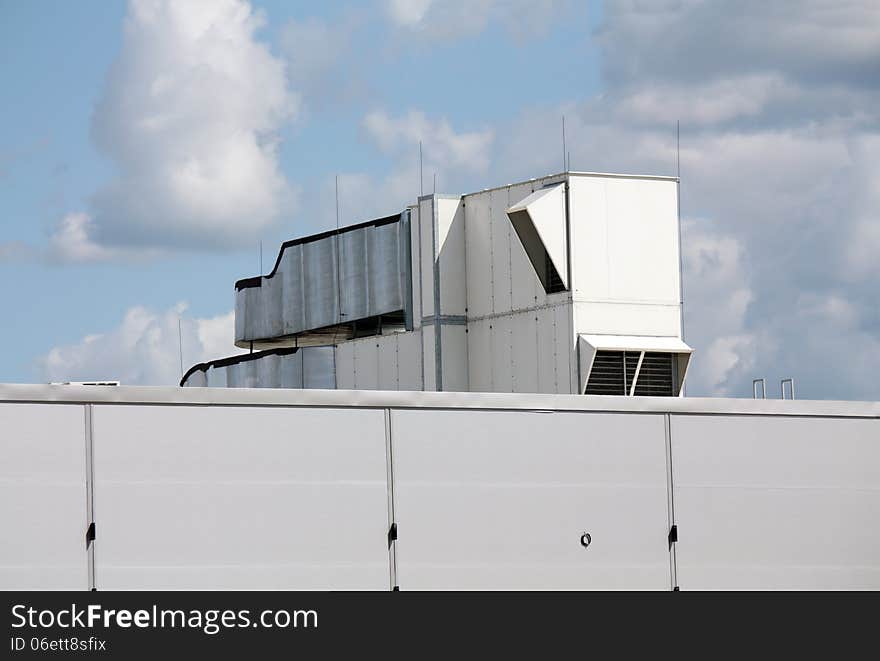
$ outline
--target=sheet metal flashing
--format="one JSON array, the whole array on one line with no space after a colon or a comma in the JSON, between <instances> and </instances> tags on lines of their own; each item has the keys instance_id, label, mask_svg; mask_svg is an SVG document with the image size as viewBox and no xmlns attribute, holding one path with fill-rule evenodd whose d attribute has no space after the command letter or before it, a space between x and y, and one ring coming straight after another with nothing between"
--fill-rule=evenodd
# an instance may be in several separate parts
<instances>
[{"instance_id":1,"label":"sheet metal flashing","mask_svg":"<svg viewBox=\"0 0 880 661\"><path fill-rule=\"evenodd\" d=\"M124 386L101 388L86 386L30 384L0 384L0 402L184 405L322 407L522 410L540 412L569 411L690 414L769 415L804 417L839 417L880 418L880 402L866 402L819 400L763 400L724 398L629 397L541 394L398 391L262 389L231 388Z\"/></svg>"}]
</instances>

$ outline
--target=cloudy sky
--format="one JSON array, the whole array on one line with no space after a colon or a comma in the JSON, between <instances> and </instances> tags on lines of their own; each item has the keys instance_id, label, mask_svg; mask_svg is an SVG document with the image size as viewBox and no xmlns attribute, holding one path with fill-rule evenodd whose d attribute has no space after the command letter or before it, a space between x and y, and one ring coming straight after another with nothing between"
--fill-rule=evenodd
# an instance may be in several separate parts
<instances>
[{"instance_id":1,"label":"cloudy sky","mask_svg":"<svg viewBox=\"0 0 880 661\"><path fill-rule=\"evenodd\" d=\"M346 4L263 0L34 2L0 3L0 271L5 287L0 382L35 382L113 378L131 384L174 384L180 378L177 320L181 320L185 365L231 353L233 281L259 272L261 240L267 265L284 239L329 228L334 224L334 177L339 175L342 221L348 223L396 212L418 194L418 140L424 141L426 179L436 174L439 191L460 193L561 170L560 119L565 114L572 169L675 174L675 123L680 120L686 338L696 349L688 393L748 397L753 377L796 377L800 398L880 399L880 3L874 0L708 2L700 0L394 0Z\"/></svg>"}]
</instances>

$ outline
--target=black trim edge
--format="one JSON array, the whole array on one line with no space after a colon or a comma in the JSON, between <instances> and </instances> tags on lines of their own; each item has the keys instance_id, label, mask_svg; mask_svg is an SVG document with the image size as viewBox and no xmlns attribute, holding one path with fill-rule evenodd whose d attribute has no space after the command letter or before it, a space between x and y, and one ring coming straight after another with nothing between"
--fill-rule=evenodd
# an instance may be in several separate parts
<instances>
[{"instance_id":1,"label":"black trim edge","mask_svg":"<svg viewBox=\"0 0 880 661\"><path fill-rule=\"evenodd\" d=\"M239 280L235 284L235 291L261 286L262 280L272 278L276 273L285 250L291 247L324 239L335 235L369 227L378 227L401 221L401 212L397 214L352 225L286 241L281 246L278 256L271 272L267 275L256 276Z\"/></svg>"},{"instance_id":2,"label":"black trim edge","mask_svg":"<svg viewBox=\"0 0 880 661\"><path fill-rule=\"evenodd\" d=\"M252 360L256 360L269 355L289 355L297 352L302 347L282 347L284 348L269 349L256 352L240 354L193 365L184 375L179 382L179 386L183 387L187 379L196 371L206 371L211 368L225 367Z\"/></svg>"}]
</instances>

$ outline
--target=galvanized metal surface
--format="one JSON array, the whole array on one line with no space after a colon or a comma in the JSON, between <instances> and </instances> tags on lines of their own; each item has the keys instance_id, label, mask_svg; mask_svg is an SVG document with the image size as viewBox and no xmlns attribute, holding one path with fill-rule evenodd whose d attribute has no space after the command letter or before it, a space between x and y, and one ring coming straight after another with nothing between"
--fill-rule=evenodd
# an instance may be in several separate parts
<instances>
[{"instance_id":1,"label":"galvanized metal surface","mask_svg":"<svg viewBox=\"0 0 880 661\"><path fill-rule=\"evenodd\" d=\"M190 369L181 381L183 387L272 388L336 388L335 346L314 346L276 352L268 351L255 354L246 354L197 365Z\"/></svg>"},{"instance_id":2,"label":"galvanized metal surface","mask_svg":"<svg viewBox=\"0 0 880 661\"><path fill-rule=\"evenodd\" d=\"M408 237L408 221L404 218L395 222L344 228L339 232L313 240L287 245L283 248L272 274L260 277L257 282L239 283L236 293L235 344L247 349L252 341L257 349L278 344L272 340L334 325L410 309L406 298L410 276Z\"/></svg>"}]
</instances>

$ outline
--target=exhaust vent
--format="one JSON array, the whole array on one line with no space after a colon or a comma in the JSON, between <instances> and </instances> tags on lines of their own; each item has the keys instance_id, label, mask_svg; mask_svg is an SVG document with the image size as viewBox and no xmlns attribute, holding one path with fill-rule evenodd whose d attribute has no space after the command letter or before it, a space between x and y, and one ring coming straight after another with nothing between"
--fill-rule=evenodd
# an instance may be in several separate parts
<instances>
[{"instance_id":1,"label":"exhaust vent","mask_svg":"<svg viewBox=\"0 0 880 661\"><path fill-rule=\"evenodd\" d=\"M597 351L584 394L597 395L629 395L641 353L639 352L611 351Z\"/></svg>"},{"instance_id":2,"label":"exhaust vent","mask_svg":"<svg viewBox=\"0 0 880 661\"><path fill-rule=\"evenodd\" d=\"M676 396L680 394L692 350L678 338L665 337L578 335L578 346L581 376L581 392L588 395L657 396Z\"/></svg>"},{"instance_id":3,"label":"exhaust vent","mask_svg":"<svg viewBox=\"0 0 880 661\"><path fill-rule=\"evenodd\" d=\"M564 184L556 184L536 191L506 211L516 233L542 285L547 293L554 293L567 290L567 241L566 236Z\"/></svg>"},{"instance_id":4,"label":"exhaust vent","mask_svg":"<svg viewBox=\"0 0 880 661\"><path fill-rule=\"evenodd\" d=\"M639 378L635 385L634 394L641 396L675 396L677 392L675 386L675 375L676 371L675 364L677 360L676 354L671 353L645 352L639 373Z\"/></svg>"}]
</instances>

